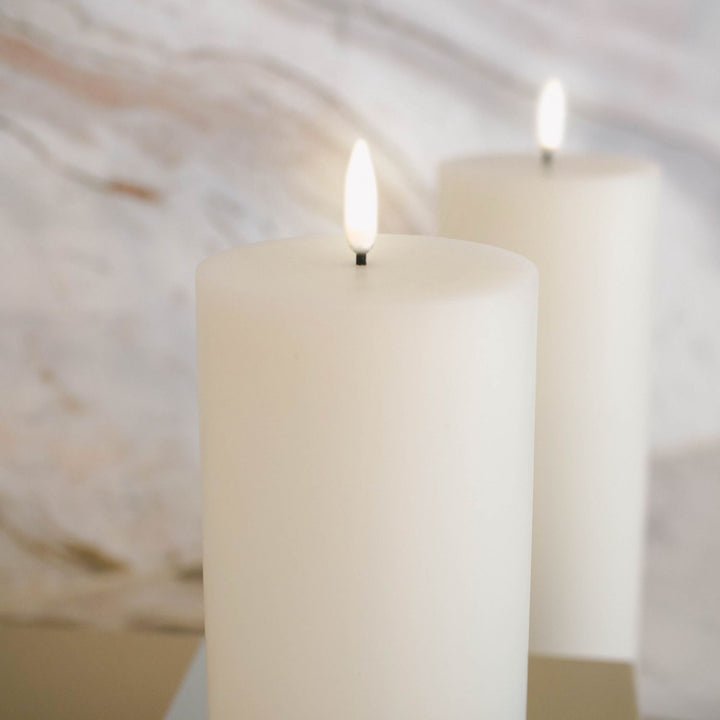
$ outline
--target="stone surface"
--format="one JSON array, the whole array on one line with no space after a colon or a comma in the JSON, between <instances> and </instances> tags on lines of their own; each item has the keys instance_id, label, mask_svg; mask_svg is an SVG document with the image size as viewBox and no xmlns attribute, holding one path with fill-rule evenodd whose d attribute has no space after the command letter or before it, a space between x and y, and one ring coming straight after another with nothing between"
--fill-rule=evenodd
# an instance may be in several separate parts
<instances>
[{"instance_id":1,"label":"stone surface","mask_svg":"<svg viewBox=\"0 0 720 720\"><path fill-rule=\"evenodd\" d=\"M370 140L379 173L383 231L432 231L434 167L445 157L465 152L532 150L535 91L549 73L564 78L571 98L568 147L649 154L665 166L666 186L658 237L652 416L653 473L642 700L653 713L710 719L720 713L720 671L716 512L720 482L720 245L717 232L720 191L719 6L711 0L565 3L561 0L432 1L220 0L204 4L185 0L4 0L0 9L0 369L0 608L6 617L33 608L33 617L96 588L155 573L182 573L198 564L199 546L192 283L195 263L221 247L278 236L339 229L341 184L349 149L357 134Z\"/></svg>"},{"instance_id":2,"label":"stone surface","mask_svg":"<svg viewBox=\"0 0 720 720\"><path fill-rule=\"evenodd\" d=\"M720 445L698 447L681 455L658 458L654 464L650 500L643 636L640 679L641 697L645 707L658 716L677 718L718 718L720 710L720 684L718 680L720 664L720 577L718 571L720 552L720 534L718 530Z\"/></svg>"}]
</instances>

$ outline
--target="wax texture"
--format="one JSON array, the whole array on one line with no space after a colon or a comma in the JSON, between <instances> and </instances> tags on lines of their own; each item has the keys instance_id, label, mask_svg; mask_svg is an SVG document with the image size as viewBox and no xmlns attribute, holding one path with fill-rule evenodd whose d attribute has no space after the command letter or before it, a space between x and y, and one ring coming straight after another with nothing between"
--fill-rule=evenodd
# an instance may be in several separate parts
<instances>
[{"instance_id":1,"label":"wax texture","mask_svg":"<svg viewBox=\"0 0 720 720\"><path fill-rule=\"evenodd\" d=\"M560 153L549 168L542 168L537 158L512 156L458 159L442 165L439 175L439 228L447 236L483 242L523 254L537 264L540 280L531 624L531 651L540 654L618 660L636 659L642 565L642 542L644 527L649 326L652 262L652 234L659 184L659 168L644 160L607 156L564 156Z\"/></svg>"},{"instance_id":2,"label":"wax texture","mask_svg":"<svg viewBox=\"0 0 720 720\"><path fill-rule=\"evenodd\" d=\"M430 720L525 719L526 702L537 283L535 266L517 255L485 246L436 238L379 236L365 267L357 267L343 237L272 241L225 252L202 263L197 277L200 413L203 484L205 601L210 717L214 720Z\"/></svg>"}]
</instances>

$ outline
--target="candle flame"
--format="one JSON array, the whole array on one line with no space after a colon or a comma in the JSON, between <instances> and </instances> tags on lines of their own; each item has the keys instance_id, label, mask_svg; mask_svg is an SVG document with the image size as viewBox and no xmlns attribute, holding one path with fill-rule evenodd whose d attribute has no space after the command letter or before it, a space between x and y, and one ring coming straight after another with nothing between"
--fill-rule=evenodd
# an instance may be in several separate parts
<instances>
[{"instance_id":1,"label":"candle flame","mask_svg":"<svg viewBox=\"0 0 720 720\"><path fill-rule=\"evenodd\" d=\"M365 140L359 139L355 142L346 173L344 201L344 220L346 236L351 249L357 254L366 254L374 244L377 232L378 200L376 179L368 145Z\"/></svg>"},{"instance_id":2,"label":"candle flame","mask_svg":"<svg viewBox=\"0 0 720 720\"><path fill-rule=\"evenodd\" d=\"M537 107L537 138L539 146L542 151L552 152L558 150L562 144L565 130L566 116L566 96L562 83L554 78L547 81L542 88Z\"/></svg>"}]
</instances>

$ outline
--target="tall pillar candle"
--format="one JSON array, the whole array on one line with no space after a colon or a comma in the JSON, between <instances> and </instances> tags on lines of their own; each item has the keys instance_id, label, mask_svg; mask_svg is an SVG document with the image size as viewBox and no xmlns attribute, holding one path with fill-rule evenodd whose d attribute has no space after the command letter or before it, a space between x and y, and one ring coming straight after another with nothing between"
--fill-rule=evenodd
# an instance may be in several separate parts
<instances>
[{"instance_id":1,"label":"tall pillar candle","mask_svg":"<svg viewBox=\"0 0 720 720\"><path fill-rule=\"evenodd\" d=\"M442 165L439 176L439 227L443 235L488 243L523 254L537 265L540 279L531 628L531 651L538 653L628 660L636 656L644 508L648 372L649 306L653 224L659 175L657 166L643 160L597 155L548 157L542 165L536 157L505 156L461 159Z\"/></svg>"},{"instance_id":2,"label":"tall pillar candle","mask_svg":"<svg viewBox=\"0 0 720 720\"><path fill-rule=\"evenodd\" d=\"M524 720L528 634L536 300L536 271L529 261L505 250L445 239L381 236L363 268L355 265L343 238L312 238L266 242L220 253L202 263L197 276L200 412L203 477L205 601L210 712L212 720L390 720L498 718Z\"/></svg>"}]
</instances>

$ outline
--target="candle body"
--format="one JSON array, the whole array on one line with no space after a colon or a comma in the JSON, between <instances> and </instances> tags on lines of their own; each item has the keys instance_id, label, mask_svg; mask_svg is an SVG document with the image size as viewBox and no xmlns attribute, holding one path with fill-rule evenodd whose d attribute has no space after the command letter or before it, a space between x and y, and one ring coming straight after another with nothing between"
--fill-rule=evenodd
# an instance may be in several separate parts
<instances>
[{"instance_id":1,"label":"candle body","mask_svg":"<svg viewBox=\"0 0 720 720\"><path fill-rule=\"evenodd\" d=\"M588 157L558 157L553 167L544 170L533 157L493 157L452 161L441 167L439 179L439 227L448 236L487 242L525 255L537 265L540 277L531 629L530 649L534 653L628 660L636 657L645 490L646 426L652 231L659 177L657 167L634 158Z\"/></svg>"},{"instance_id":2,"label":"candle body","mask_svg":"<svg viewBox=\"0 0 720 720\"><path fill-rule=\"evenodd\" d=\"M200 409L203 484L205 601L210 713L212 720L338 720L524 718L529 609L533 411L537 271L526 259L494 248L441 239L381 236L363 268L356 267L342 237L267 242L219 254L199 266L197 281Z\"/></svg>"}]
</instances>

